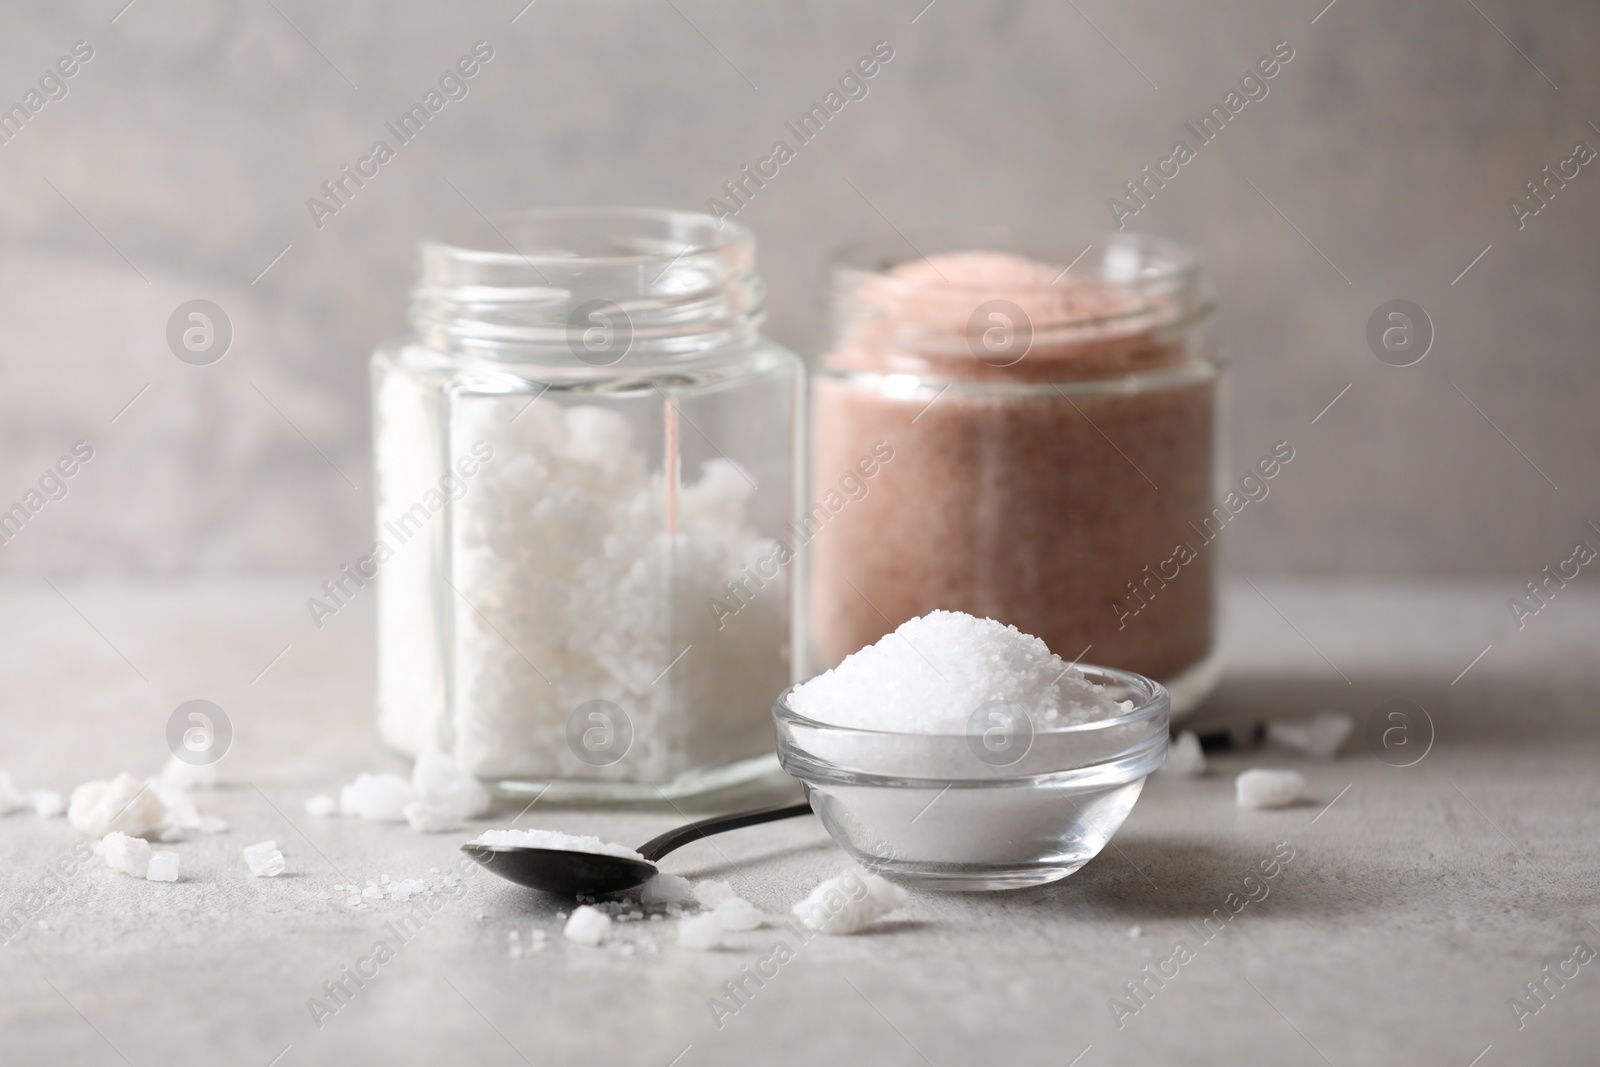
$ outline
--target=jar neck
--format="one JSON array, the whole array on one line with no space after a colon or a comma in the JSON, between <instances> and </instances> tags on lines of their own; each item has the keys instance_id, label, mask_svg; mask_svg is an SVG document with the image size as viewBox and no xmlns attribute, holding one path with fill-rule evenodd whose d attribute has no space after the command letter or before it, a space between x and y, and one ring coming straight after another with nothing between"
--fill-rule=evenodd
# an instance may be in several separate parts
<instances>
[{"instance_id":1,"label":"jar neck","mask_svg":"<svg viewBox=\"0 0 1600 1067\"><path fill-rule=\"evenodd\" d=\"M756 340L764 314L764 284L756 270L754 238L746 228L702 214L644 209L584 208L522 212L491 219L446 238L419 242L417 280L411 294L410 320L419 340L430 349L450 356L583 369L617 367L620 371L696 358L717 350L749 347Z\"/></svg>"},{"instance_id":2,"label":"jar neck","mask_svg":"<svg viewBox=\"0 0 1600 1067\"><path fill-rule=\"evenodd\" d=\"M1201 349L1199 328L1213 308L1192 253L1170 243L1132 235L1112 235L1095 243L1099 256L1080 255L1070 269L1060 265L1071 260L998 229L925 233L915 241L920 254L904 255L904 239L879 239L848 248L835 261L832 299L834 343L822 362L826 369L850 373L889 374L955 381L1079 381L1160 371L1195 360Z\"/></svg>"}]
</instances>

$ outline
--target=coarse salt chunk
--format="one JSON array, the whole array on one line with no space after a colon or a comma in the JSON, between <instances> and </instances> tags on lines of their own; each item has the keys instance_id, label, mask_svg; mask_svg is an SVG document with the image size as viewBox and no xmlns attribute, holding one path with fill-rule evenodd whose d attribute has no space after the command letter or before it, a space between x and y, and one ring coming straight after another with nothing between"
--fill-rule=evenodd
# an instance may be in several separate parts
<instances>
[{"instance_id":1,"label":"coarse salt chunk","mask_svg":"<svg viewBox=\"0 0 1600 1067\"><path fill-rule=\"evenodd\" d=\"M855 870L825 881L813 889L806 899L793 906L792 911L809 928L831 936L857 933L875 920L903 905L909 898L907 891L878 876Z\"/></svg>"},{"instance_id":2,"label":"coarse salt chunk","mask_svg":"<svg viewBox=\"0 0 1600 1067\"><path fill-rule=\"evenodd\" d=\"M765 914L753 904L741 898L735 897L723 901L716 906L711 913L718 921L722 929L729 931L744 931L755 930L765 923Z\"/></svg>"},{"instance_id":3,"label":"coarse salt chunk","mask_svg":"<svg viewBox=\"0 0 1600 1067\"><path fill-rule=\"evenodd\" d=\"M103 855L108 866L137 878L145 878L152 855L151 847L148 841L119 832L112 832L105 837Z\"/></svg>"},{"instance_id":4,"label":"coarse salt chunk","mask_svg":"<svg viewBox=\"0 0 1600 1067\"><path fill-rule=\"evenodd\" d=\"M721 922L715 913L707 913L681 920L678 925L678 943L683 947L699 951L709 951L722 946L724 929Z\"/></svg>"},{"instance_id":5,"label":"coarse salt chunk","mask_svg":"<svg viewBox=\"0 0 1600 1067\"><path fill-rule=\"evenodd\" d=\"M208 764L191 764L172 755L163 767L159 777L162 782L182 790L200 790L216 788L221 782L219 768L215 762Z\"/></svg>"},{"instance_id":6,"label":"coarse salt chunk","mask_svg":"<svg viewBox=\"0 0 1600 1067\"><path fill-rule=\"evenodd\" d=\"M406 804L402 810L405 820L413 830L425 833L443 832L460 829L463 819L458 809L447 805L437 805L418 800Z\"/></svg>"},{"instance_id":7,"label":"coarse salt chunk","mask_svg":"<svg viewBox=\"0 0 1600 1067\"><path fill-rule=\"evenodd\" d=\"M737 894L728 882L715 880L706 880L695 884L693 888L694 899L704 908L714 908L728 900L738 899Z\"/></svg>"},{"instance_id":8,"label":"coarse salt chunk","mask_svg":"<svg viewBox=\"0 0 1600 1067\"><path fill-rule=\"evenodd\" d=\"M419 800L445 813L452 815L458 821L474 818L487 812L491 805L491 795L474 776L462 770L450 756L437 750L423 751L417 758L413 768L412 785Z\"/></svg>"},{"instance_id":9,"label":"coarse salt chunk","mask_svg":"<svg viewBox=\"0 0 1600 1067\"><path fill-rule=\"evenodd\" d=\"M581 905L574 910L564 926L563 933L566 938L585 945L598 946L607 934L612 924L611 917L599 910L588 905Z\"/></svg>"},{"instance_id":10,"label":"coarse salt chunk","mask_svg":"<svg viewBox=\"0 0 1600 1067\"><path fill-rule=\"evenodd\" d=\"M647 905L677 903L685 902L694 898L693 887L687 878L662 872L655 875L641 887L640 894L641 903Z\"/></svg>"},{"instance_id":11,"label":"coarse salt chunk","mask_svg":"<svg viewBox=\"0 0 1600 1067\"><path fill-rule=\"evenodd\" d=\"M304 806L307 813L313 817L322 818L327 818L338 814L339 808L338 802L331 796L327 794L317 794L307 799Z\"/></svg>"},{"instance_id":12,"label":"coarse salt chunk","mask_svg":"<svg viewBox=\"0 0 1600 1067\"><path fill-rule=\"evenodd\" d=\"M1183 777L1199 777L1204 775L1207 769L1207 761L1197 734L1192 731L1182 731L1169 746L1166 759L1159 771L1163 775Z\"/></svg>"},{"instance_id":13,"label":"coarse salt chunk","mask_svg":"<svg viewBox=\"0 0 1600 1067\"><path fill-rule=\"evenodd\" d=\"M1293 770L1261 769L1251 769L1241 773L1236 780L1236 798L1239 806L1254 809L1276 808L1288 806L1301 797L1306 785L1304 776Z\"/></svg>"},{"instance_id":14,"label":"coarse salt chunk","mask_svg":"<svg viewBox=\"0 0 1600 1067\"><path fill-rule=\"evenodd\" d=\"M480 845L526 847L601 854L644 862L644 857L635 850L588 835L572 835L557 831L534 829L486 830L471 843Z\"/></svg>"},{"instance_id":15,"label":"coarse salt chunk","mask_svg":"<svg viewBox=\"0 0 1600 1067\"><path fill-rule=\"evenodd\" d=\"M845 658L838 666L794 688L788 702L799 714L830 724L895 732L963 734L975 710L996 701L1023 707L1037 728L1057 728L1114 717L1128 710L1038 638L991 619L941 610L907 621L891 634Z\"/></svg>"},{"instance_id":16,"label":"coarse salt chunk","mask_svg":"<svg viewBox=\"0 0 1600 1067\"><path fill-rule=\"evenodd\" d=\"M26 806L28 802L25 796L16 786L12 776L9 772L0 771L0 816L19 810Z\"/></svg>"},{"instance_id":17,"label":"coarse salt chunk","mask_svg":"<svg viewBox=\"0 0 1600 1067\"><path fill-rule=\"evenodd\" d=\"M1335 711L1322 711L1305 720L1278 720L1267 723L1266 738L1273 743L1316 759L1333 759L1354 727L1353 719L1348 715Z\"/></svg>"},{"instance_id":18,"label":"coarse salt chunk","mask_svg":"<svg viewBox=\"0 0 1600 1067\"><path fill-rule=\"evenodd\" d=\"M243 851L243 855L252 875L256 877L275 877L286 870L286 862L274 839L245 847Z\"/></svg>"},{"instance_id":19,"label":"coarse salt chunk","mask_svg":"<svg viewBox=\"0 0 1600 1067\"><path fill-rule=\"evenodd\" d=\"M32 790L27 793L28 802L40 817L49 818L58 817L66 813L66 800L61 793L53 790Z\"/></svg>"},{"instance_id":20,"label":"coarse salt chunk","mask_svg":"<svg viewBox=\"0 0 1600 1067\"><path fill-rule=\"evenodd\" d=\"M342 813L373 821L397 822L404 821L404 807L417 798L411 782L395 774L376 774L362 773L350 784L341 789L340 806Z\"/></svg>"},{"instance_id":21,"label":"coarse salt chunk","mask_svg":"<svg viewBox=\"0 0 1600 1067\"><path fill-rule=\"evenodd\" d=\"M146 876L149 881L174 882L178 879L179 871L179 852L167 850L160 850L152 853L149 859Z\"/></svg>"},{"instance_id":22,"label":"coarse salt chunk","mask_svg":"<svg viewBox=\"0 0 1600 1067\"><path fill-rule=\"evenodd\" d=\"M73 827L93 838L101 838L114 831L140 837L158 828L166 815L166 807L155 790L124 772L109 782L93 781L79 786L73 791L68 810L69 821Z\"/></svg>"}]
</instances>

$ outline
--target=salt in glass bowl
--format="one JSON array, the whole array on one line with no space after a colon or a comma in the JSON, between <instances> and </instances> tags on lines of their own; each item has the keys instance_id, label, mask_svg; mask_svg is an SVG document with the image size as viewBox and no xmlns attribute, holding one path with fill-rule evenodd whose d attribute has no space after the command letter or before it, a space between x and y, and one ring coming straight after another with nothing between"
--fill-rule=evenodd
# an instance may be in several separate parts
<instances>
[{"instance_id":1,"label":"salt in glass bowl","mask_svg":"<svg viewBox=\"0 0 1600 1067\"><path fill-rule=\"evenodd\" d=\"M1099 721L1052 727L1018 705L993 702L975 710L967 733L933 734L872 730L822 723L797 713L789 703L793 685L780 695L774 706L778 757L785 771L803 783L813 808L836 843L867 869L903 885L952 890L1002 890L1050 883L1071 875L1099 853L1126 818L1140 794L1145 778L1165 761L1171 700L1163 685L1132 672L1082 665L1081 672L1115 701L1131 701L1131 710Z\"/></svg>"}]
</instances>

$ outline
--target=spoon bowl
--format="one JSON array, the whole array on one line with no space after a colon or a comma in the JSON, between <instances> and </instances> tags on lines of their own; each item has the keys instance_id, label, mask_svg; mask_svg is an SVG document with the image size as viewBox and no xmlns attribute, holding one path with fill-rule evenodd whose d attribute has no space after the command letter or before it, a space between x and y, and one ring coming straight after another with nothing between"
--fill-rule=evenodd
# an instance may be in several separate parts
<instances>
[{"instance_id":1,"label":"spoon bowl","mask_svg":"<svg viewBox=\"0 0 1600 1067\"><path fill-rule=\"evenodd\" d=\"M624 891L642 885L659 871L653 863L602 854L518 846L469 844L461 846L462 850L487 869L518 885L563 896L596 896Z\"/></svg>"}]
</instances>

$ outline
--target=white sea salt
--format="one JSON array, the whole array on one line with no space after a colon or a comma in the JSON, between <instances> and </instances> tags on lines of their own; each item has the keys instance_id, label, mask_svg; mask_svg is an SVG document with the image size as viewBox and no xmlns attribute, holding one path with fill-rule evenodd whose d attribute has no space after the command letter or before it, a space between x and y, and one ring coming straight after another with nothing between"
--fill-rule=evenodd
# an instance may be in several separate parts
<instances>
[{"instance_id":1,"label":"white sea salt","mask_svg":"<svg viewBox=\"0 0 1600 1067\"><path fill-rule=\"evenodd\" d=\"M715 914L710 912L681 920L678 925L678 941L682 947L699 951L709 951L722 946L724 929L721 922Z\"/></svg>"},{"instance_id":2,"label":"white sea salt","mask_svg":"<svg viewBox=\"0 0 1600 1067\"><path fill-rule=\"evenodd\" d=\"M511 829L507 830L488 830L479 835L472 843L481 845L527 847L593 853L643 861L644 857L636 851L621 845L604 841L597 837L584 835L571 835L557 831L534 829Z\"/></svg>"},{"instance_id":3,"label":"white sea salt","mask_svg":"<svg viewBox=\"0 0 1600 1067\"><path fill-rule=\"evenodd\" d=\"M602 911L587 905L582 905L574 910L564 926L563 933L565 937L576 942L592 946L599 945L608 932L612 924L611 918Z\"/></svg>"},{"instance_id":4,"label":"white sea salt","mask_svg":"<svg viewBox=\"0 0 1600 1067\"><path fill-rule=\"evenodd\" d=\"M37 814L41 817L48 818L58 817L66 813L66 800L60 792L49 790L32 790L27 793L27 800Z\"/></svg>"},{"instance_id":5,"label":"white sea salt","mask_svg":"<svg viewBox=\"0 0 1600 1067\"><path fill-rule=\"evenodd\" d=\"M92 838L101 838L115 830L133 836L141 836L159 828L166 814L166 807L159 795L149 784L123 773L109 782L93 781L80 785L73 791L68 810L68 819L72 826Z\"/></svg>"},{"instance_id":6,"label":"white sea salt","mask_svg":"<svg viewBox=\"0 0 1600 1067\"><path fill-rule=\"evenodd\" d=\"M144 839L113 831L105 837L103 855L108 866L137 878L145 878L151 860L152 852L149 842Z\"/></svg>"},{"instance_id":7,"label":"white sea salt","mask_svg":"<svg viewBox=\"0 0 1600 1067\"><path fill-rule=\"evenodd\" d=\"M491 795L477 779L460 768L451 756L436 750L429 750L418 754L413 767L412 784L419 801L432 807L440 814L452 816L459 821L477 817L488 811L491 805Z\"/></svg>"},{"instance_id":8,"label":"white sea salt","mask_svg":"<svg viewBox=\"0 0 1600 1067\"><path fill-rule=\"evenodd\" d=\"M404 807L417 798L412 783L397 775L386 773L376 774L362 773L350 784L340 790L340 813L373 821L404 822Z\"/></svg>"},{"instance_id":9,"label":"white sea salt","mask_svg":"<svg viewBox=\"0 0 1600 1067\"><path fill-rule=\"evenodd\" d=\"M149 881L176 882L179 876L180 856L176 851L160 850L151 853L147 867L146 876Z\"/></svg>"},{"instance_id":10,"label":"white sea salt","mask_svg":"<svg viewBox=\"0 0 1600 1067\"><path fill-rule=\"evenodd\" d=\"M874 921L901 906L910 898L907 891L877 875L870 875L857 869L820 883L803 901L793 905L792 911L805 925L824 934L841 935L857 933Z\"/></svg>"},{"instance_id":11,"label":"white sea salt","mask_svg":"<svg viewBox=\"0 0 1600 1067\"><path fill-rule=\"evenodd\" d=\"M27 798L16 786L12 776L9 772L0 771L0 815L4 815L24 808L28 802Z\"/></svg>"},{"instance_id":12,"label":"white sea salt","mask_svg":"<svg viewBox=\"0 0 1600 1067\"><path fill-rule=\"evenodd\" d=\"M275 841L269 840L245 847L242 853L253 877L275 877L286 870L286 862Z\"/></svg>"},{"instance_id":13,"label":"white sea salt","mask_svg":"<svg viewBox=\"0 0 1600 1067\"><path fill-rule=\"evenodd\" d=\"M725 901L738 898L736 893L728 882L715 880L704 880L693 885L693 897L703 908L714 908Z\"/></svg>"},{"instance_id":14,"label":"white sea salt","mask_svg":"<svg viewBox=\"0 0 1600 1067\"><path fill-rule=\"evenodd\" d=\"M796 687L789 699L794 710L810 719L843 726L907 733L963 734L975 711L985 704L998 701L1024 708L1037 731L1112 717L1131 709L1131 704L1115 701L1074 666L1051 652L1042 640L992 620L958 612L936 611L903 623L894 633L847 657L838 666Z\"/></svg>"},{"instance_id":15,"label":"white sea salt","mask_svg":"<svg viewBox=\"0 0 1600 1067\"><path fill-rule=\"evenodd\" d=\"M1239 806L1254 809L1276 808L1290 805L1300 798L1306 786L1305 778L1298 772L1290 770L1264 769L1251 769L1243 772L1236 778L1236 799Z\"/></svg>"},{"instance_id":16,"label":"white sea salt","mask_svg":"<svg viewBox=\"0 0 1600 1067\"><path fill-rule=\"evenodd\" d=\"M717 920L723 930L736 932L754 930L762 926L766 919L765 914L752 903L737 897L733 897L718 904L711 913Z\"/></svg>"},{"instance_id":17,"label":"white sea salt","mask_svg":"<svg viewBox=\"0 0 1600 1067\"><path fill-rule=\"evenodd\" d=\"M463 820L457 809L447 806L433 805L420 800L410 802L403 807L402 814L411 829L423 833L435 833L457 830L461 828Z\"/></svg>"},{"instance_id":18,"label":"white sea salt","mask_svg":"<svg viewBox=\"0 0 1600 1067\"><path fill-rule=\"evenodd\" d=\"M464 496L452 503L455 575L453 731L455 756L464 770L481 777L530 776L664 781L684 771L760 754L771 747L771 723L752 710L766 707L788 678L785 594L772 587L720 618L706 607L709 599L727 596L724 585L777 550L777 543L758 534L746 513L754 480L727 459L711 458L677 490L676 530L666 528L661 464L635 441L628 419L613 409L509 395L477 397L452 409L451 455L468 455L476 442L493 450ZM431 594L426 544L398 553L379 579L398 595L380 597L380 731L402 751L419 751L440 731L429 683L445 681L423 598ZM398 520L437 479L437 459L416 445L432 436L420 391L402 375L390 375L376 398L376 448L380 454L379 521ZM566 742L573 709L598 698L619 706L633 738L616 762L586 762Z\"/></svg>"},{"instance_id":19,"label":"white sea salt","mask_svg":"<svg viewBox=\"0 0 1600 1067\"><path fill-rule=\"evenodd\" d=\"M642 904L648 905L680 903L694 898L693 886L688 879L660 871L640 888L640 899Z\"/></svg>"},{"instance_id":20,"label":"white sea salt","mask_svg":"<svg viewBox=\"0 0 1600 1067\"><path fill-rule=\"evenodd\" d=\"M1207 761L1196 732L1186 730L1181 732L1169 746L1166 760L1158 772L1165 776L1190 777L1199 777L1205 774L1207 767Z\"/></svg>"},{"instance_id":21,"label":"white sea salt","mask_svg":"<svg viewBox=\"0 0 1600 1067\"><path fill-rule=\"evenodd\" d=\"M163 767L159 777L161 781L175 788L186 791L212 789L221 784L220 769L215 762L208 764L191 764L172 755Z\"/></svg>"},{"instance_id":22,"label":"white sea salt","mask_svg":"<svg viewBox=\"0 0 1600 1067\"><path fill-rule=\"evenodd\" d=\"M1270 742L1316 759L1334 759L1355 725L1350 716L1336 711L1321 711L1305 720L1275 720L1267 724L1266 735Z\"/></svg>"},{"instance_id":23,"label":"white sea salt","mask_svg":"<svg viewBox=\"0 0 1600 1067\"><path fill-rule=\"evenodd\" d=\"M317 794L307 799L305 803L305 810L309 815L319 818L329 818L339 813L339 806L336 800L328 794Z\"/></svg>"}]
</instances>

